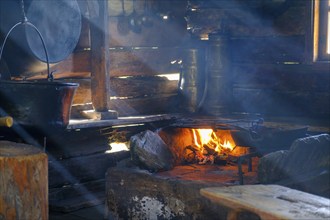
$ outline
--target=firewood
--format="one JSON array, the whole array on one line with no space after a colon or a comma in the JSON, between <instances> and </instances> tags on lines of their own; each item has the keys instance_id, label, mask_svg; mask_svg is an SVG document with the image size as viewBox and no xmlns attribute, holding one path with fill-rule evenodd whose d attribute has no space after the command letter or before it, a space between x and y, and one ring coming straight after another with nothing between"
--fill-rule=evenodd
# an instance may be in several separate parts
<instances>
[{"instance_id":1,"label":"firewood","mask_svg":"<svg viewBox=\"0 0 330 220\"><path fill-rule=\"evenodd\" d=\"M151 171L155 171L166 170L172 169L174 165L174 161L173 156L169 149L162 139L161 139L159 135L149 130L145 131L133 136L130 139L130 149L133 161L138 165L142 167Z\"/></svg>"},{"instance_id":2,"label":"firewood","mask_svg":"<svg viewBox=\"0 0 330 220\"><path fill-rule=\"evenodd\" d=\"M1 141L0 144L0 216L5 219L48 219L48 170L47 155L37 148L30 145L22 144L6 141Z\"/></svg>"}]
</instances>

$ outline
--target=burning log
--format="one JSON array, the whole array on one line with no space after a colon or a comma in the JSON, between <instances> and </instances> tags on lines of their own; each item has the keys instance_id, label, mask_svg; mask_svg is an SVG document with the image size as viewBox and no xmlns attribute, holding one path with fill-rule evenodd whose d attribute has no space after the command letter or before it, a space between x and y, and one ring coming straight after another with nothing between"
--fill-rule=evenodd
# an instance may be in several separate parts
<instances>
[{"instance_id":1,"label":"burning log","mask_svg":"<svg viewBox=\"0 0 330 220\"><path fill-rule=\"evenodd\" d=\"M227 156L223 154L219 154L215 149L205 144L203 145L203 149L201 149L196 145L193 144L186 147L185 148L184 159L185 163L189 163L206 164L225 164Z\"/></svg>"},{"instance_id":2,"label":"burning log","mask_svg":"<svg viewBox=\"0 0 330 220\"><path fill-rule=\"evenodd\" d=\"M198 162L196 160L196 155L199 150L197 145L192 145L194 144L187 146L186 146L184 150L185 159L184 157L184 159L186 163L194 163Z\"/></svg>"},{"instance_id":3,"label":"burning log","mask_svg":"<svg viewBox=\"0 0 330 220\"><path fill-rule=\"evenodd\" d=\"M174 156L175 160L175 165L190 164L194 163L197 164L226 164L227 157L236 146L234 141L229 130L219 130L215 131L209 128L196 129L188 128L166 128L159 131L158 133L167 145L170 150Z\"/></svg>"}]
</instances>

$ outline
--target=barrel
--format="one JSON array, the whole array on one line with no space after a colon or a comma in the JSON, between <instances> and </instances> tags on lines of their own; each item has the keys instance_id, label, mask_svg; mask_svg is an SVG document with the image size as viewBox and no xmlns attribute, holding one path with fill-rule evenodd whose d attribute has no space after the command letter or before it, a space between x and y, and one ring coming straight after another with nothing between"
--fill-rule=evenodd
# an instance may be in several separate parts
<instances>
[{"instance_id":1,"label":"barrel","mask_svg":"<svg viewBox=\"0 0 330 220\"><path fill-rule=\"evenodd\" d=\"M209 115L217 116L230 113L230 100L232 97L230 82L229 78L230 74L230 66L228 46L229 40L227 35L223 34L215 33L211 33L209 36L209 43L206 50L206 87L205 92L206 92L202 107L203 108L203 112Z\"/></svg>"},{"instance_id":2,"label":"barrel","mask_svg":"<svg viewBox=\"0 0 330 220\"><path fill-rule=\"evenodd\" d=\"M81 13L77 1L73 0L24 0L27 19L39 30L45 41L48 52L49 62L54 63L60 62L69 56L75 48L79 40L81 29ZM47 61L45 51L37 32L32 28L27 25L21 25L13 30L8 39L4 48L3 54L3 58L7 65L10 73L13 76L23 75L29 73L37 72L45 70L46 66L45 62ZM17 23L22 21L23 17L21 10L20 0L2 0L0 3L0 35L1 43L11 28Z\"/></svg>"}]
</instances>

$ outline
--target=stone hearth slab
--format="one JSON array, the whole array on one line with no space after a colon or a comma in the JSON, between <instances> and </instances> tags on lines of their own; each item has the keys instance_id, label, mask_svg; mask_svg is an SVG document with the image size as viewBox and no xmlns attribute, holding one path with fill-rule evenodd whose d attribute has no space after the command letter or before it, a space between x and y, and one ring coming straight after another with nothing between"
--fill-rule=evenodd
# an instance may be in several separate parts
<instances>
[{"instance_id":1,"label":"stone hearth slab","mask_svg":"<svg viewBox=\"0 0 330 220\"><path fill-rule=\"evenodd\" d=\"M200 189L213 186L221 187L237 185L239 184L238 174L236 165L188 165L184 166L176 166L172 170L163 172L153 173L136 168L117 167L109 168L106 174L106 212L120 219L226 219L228 209L217 205L200 195ZM244 182L247 184L257 184L257 177L256 172L246 172L244 176ZM247 167L244 163L242 171L247 171ZM245 213L248 219L255 217Z\"/></svg>"}]
</instances>

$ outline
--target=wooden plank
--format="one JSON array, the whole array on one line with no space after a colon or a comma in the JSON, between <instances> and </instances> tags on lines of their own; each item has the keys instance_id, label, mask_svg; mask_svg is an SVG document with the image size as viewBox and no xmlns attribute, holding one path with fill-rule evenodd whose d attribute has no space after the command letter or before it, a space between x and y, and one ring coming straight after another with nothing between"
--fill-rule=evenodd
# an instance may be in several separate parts
<instances>
[{"instance_id":1,"label":"wooden plank","mask_svg":"<svg viewBox=\"0 0 330 220\"><path fill-rule=\"evenodd\" d=\"M150 76L169 73L180 73L180 66L178 63L182 58L182 48L160 48L156 47L154 48L114 48L110 49L109 68L111 78L112 77L127 76ZM50 71L54 71L54 79L71 78L86 78L90 77L91 67L90 59L91 59L91 50L85 50L83 51L77 51L72 54L65 60L52 66ZM23 76L29 79L44 79L47 75L46 71L39 73L33 73Z\"/></svg>"},{"instance_id":2,"label":"wooden plank","mask_svg":"<svg viewBox=\"0 0 330 220\"><path fill-rule=\"evenodd\" d=\"M153 95L149 97L133 98L116 98L110 100L110 108L118 112L118 117L131 116L138 116L143 115L158 114L177 113L181 111L181 106L179 102L177 94L163 94L159 95ZM73 113L78 116L80 110L81 111L92 110L92 107L88 105L77 105L72 107L71 113ZM78 118L82 119L81 117L75 117Z\"/></svg>"},{"instance_id":3,"label":"wooden plank","mask_svg":"<svg viewBox=\"0 0 330 220\"><path fill-rule=\"evenodd\" d=\"M168 95L152 96L150 97L130 99L117 99L111 100L110 105L111 108L117 111L119 116L130 116L143 115L154 114L158 114L179 113L179 107L178 98L177 94L170 94Z\"/></svg>"},{"instance_id":4,"label":"wooden plank","mask_svg":"<svg viewBox=\"0 0 330 220\"><path fill-rule=\"evenodd\" d=\"M268 116L285 116L308 117L312 117L328 119L330 112L330 94L327 92L307 92L295 90L289 91L264 88L233 88L234 105L233 107L235 111L253 113L259 113Z\"/></svg>"},{"instance_id":5,"label":"wooden plank","mask_svg":"<svg viewBox=\"0 0 330 220\"><path fill-rule=\"evenodd\" d=\"M94 206L99 204L104 203L105 197L105 179L99 179L101 180L92 181L84 183L72 185L68 185L64 187L54 188L49 188L49 207L50 211L71 212L83 208Z\"/></svg>"},{"instance_id":6,"label":"wooden plank","mask_svg":"<svg viewBox=\"0 0 330 220\"><path fill-rule=\"evenodd\" d=\"M102 179L104 178L106 170L110 167L115 166L117 162L125 158L129 157L129 151L120 151L122 152L110 153L101 153L84 156L58 160L53 159L49 160L49 187L53 188L52 187L68 185L72 185L85 182Z\"/></svg>"},{"instance_id":7,"label":"wooden plank","mask_svg":"<svg viewBox=\"0 0 330 220\"><path fill-rule=\"evenodd\" d=\"M242 1L238 4L237 1L227 1L223 4L218 4L220 1L210 1L211 4L217 4L221 7L202 7L201 9L187 12L188 27L190 27L191 32L198 36L206 37L209 33L223 29L222 22L225 18L225 26L226 30L225 31L233 37L250 36L258 37L265 36L279 36L302 35L306 34L305 25L305 21L309 19L305 12L305 2L299 5L294 1L294 5L278 15L267 17L267 13L265 13L266 8L261 6L259 0L259 4L253 4L253 1ZM198 8L200 6L191 6L194 8ZM208 4L204 0L203 3Z\"/></svg>"},{"instance_id":8,"label":"wooden plank","mask_svg":"<svg viewBox=\"0 0 330 220\"><path fill-rule=\"evenodd\" d=\"M164 77L150 76L152 77L139 77L117 78L111 78L111 89L110 93L112 97L143 97L155 95L173 94L178 93L178 80L169 80Z\"/></svg>"},{"instance_id":9,"label":"wooden plank","mask_svg":"<svg viewBox=\"0 0 330 220\"><path fill-rule=\"evenodd\" d=\"M67 75L73 72L77 74L78 73L82 74L82 76L84 76L83 74L90 73L91 71L91 51L75 51L75 52L71 54L68 58L61 62L55 65L51 68L51 71L55 71L54 76L55 80L57 78L72 77L74 76Z\"/></svg>"},{"instance_id":10,"label":"wooden plank","mask_svg":"<svg viewBox=\"0 0 330 220\"><path fill-rule=\"evenodd\" d=\"M243 185L245 186L215 187L204 188L200 190L200 193L214 202L222 206L227 206L235 211L239 211L243 210L255 213L260 216L261 219L330 219L330 200L325 198L307 193L281 186L275 185Z\"/></svg>"},{"instance_id":11,"label":"wooden plank","mask_svg":"<svg viewBox=\"0 0 330 220\"><path fill-rule=\"evenodd\" d=\"M136 98L118 97L114 97L111 99L109 104L111 109L115 110L118 114L119 117L130 116L134 116L156 114L178 113L182 111L182 103L179 102L179 97L177 93L173 94L159 94L142 97ZM82 110L93 110L90 106L87 106L87 109L83 106L77 105L72 107L71 112L78 116L78 112Z\"/></svg>"},{"instance_id":12,"label":"wooden plank","mask_svg":"<svg viewBox=\"0 0 330 220\"><path fill-rule=\"evenodd\" d=\"M325 63L312 65L306 64L269 64L235 63L232 68L232 82L238 86L236 87L264 88L269 88L283 90L316 91L329 91L330 87L329 80L330 82L329 68L330 70L330 64Z\"/></svg>"},{"instance_id":13,"label":"wooden plank","mask_svg":"<svg viewBox=\"0 0 330 220\"><path fill-rule=\"evenodd\" d=\"M173 120L177 117L177 115L171 114L161 114L157 115L148 115L144 116L126 117L119 117L118 119L108 120L71 120L70 123L67 128L69 130L86 128L101 127L123 126L130 125L146 124L149 123L153 124L161 122L165 122L165 123L169 122Z\"/></svg>"},{"instance_id":14,"label":"wooden plank","mask_svg":"<svg viewBox=\"0 0 330 220\"><path fill-rule=\"evenodd\" d=\"M112 77L127 76L149 75L153 75L169 73L177 73L180 71L178 62L182 57L182 48L156 48L133 48L119 49L111 50L110 63L111 68L110 71Z\"/></svg>"},{"instance_id":15,"label":"wooden plank","mask_svg":"<svg viewBox=\"0 0 330 220\"><path fill-rule=\"evenodd\" d=\"M75 157L104 152L110 149L109 144L109 135L102 133L99 129L95 129L73 130L57 130L49 131L46 135L46 145L47 143L46 149L53 159L56 158L66 158Z\"/></svg>"},{"instance_id":16,"label":"wooden plank","mask_svg":"<svg viewBox=\"0 0 330 220\"><path fill-rule=\"evenodd\" d=\"M52 211L57 211L63 213L67 213L75 211L81 209L95 206L99 205L104 204L105 198L105 193L103 192L94 192L96 193L89 192L89 194L71 198L64 198L60 200L50 201L49 208Z\"/></svg>"},{"instance_id":17,"label":"wooden plank","mask_svg":"<svg viewBox=\"0 0 330 220\"><path fill-rule=\"evenodd\" d=\"M241 62L264 63L271 63L275 64L281 62L303 62L304 60L303 54L304 54L305 43L305 39L304 35L296 35L298 36L266 37L251 37L231 39L230 46L232 53L232 62Z\"/></svg>"},{"instance_id":18,"label":"wooden plank","mask_svg":"<svg viewBox=\"0 0 330 220\"><path fill-rule=\"evenodd\" d=\"M117 78L111 78L110 83L111 88L110 93L110 97L125 98L141 98L141 97L164 94L174 94L178 92L178 84L177 80L168 80L164 77L158 77L139 77ZM73 99L73 104L85 104L91 102L91 90L90 88L91 84L89 79L74 79L72 80L65 80L65 82L72 82L79 83L79 87L77 89Z\"/></svg>"},{"instance_id":19,"label":"wooden plank","mask_svg":"<svg viewBox=\"0 0 330 220\"><path fill-rule=\"evenodd\" d=\"M96 112L108 112L109 108L110 94L109 95L110 85L109 79L110 81L109 63L107 62L109 59L109 49L108 24L108 14L107 16L108 8L108 1L99 0L94 4L98 6L96 11L96 15L91 15L92 22L90 23L91 35L91 87L91 91L93 107ZM93 8L88 8L91 10Z\"/></svg>"}]
</instances>

